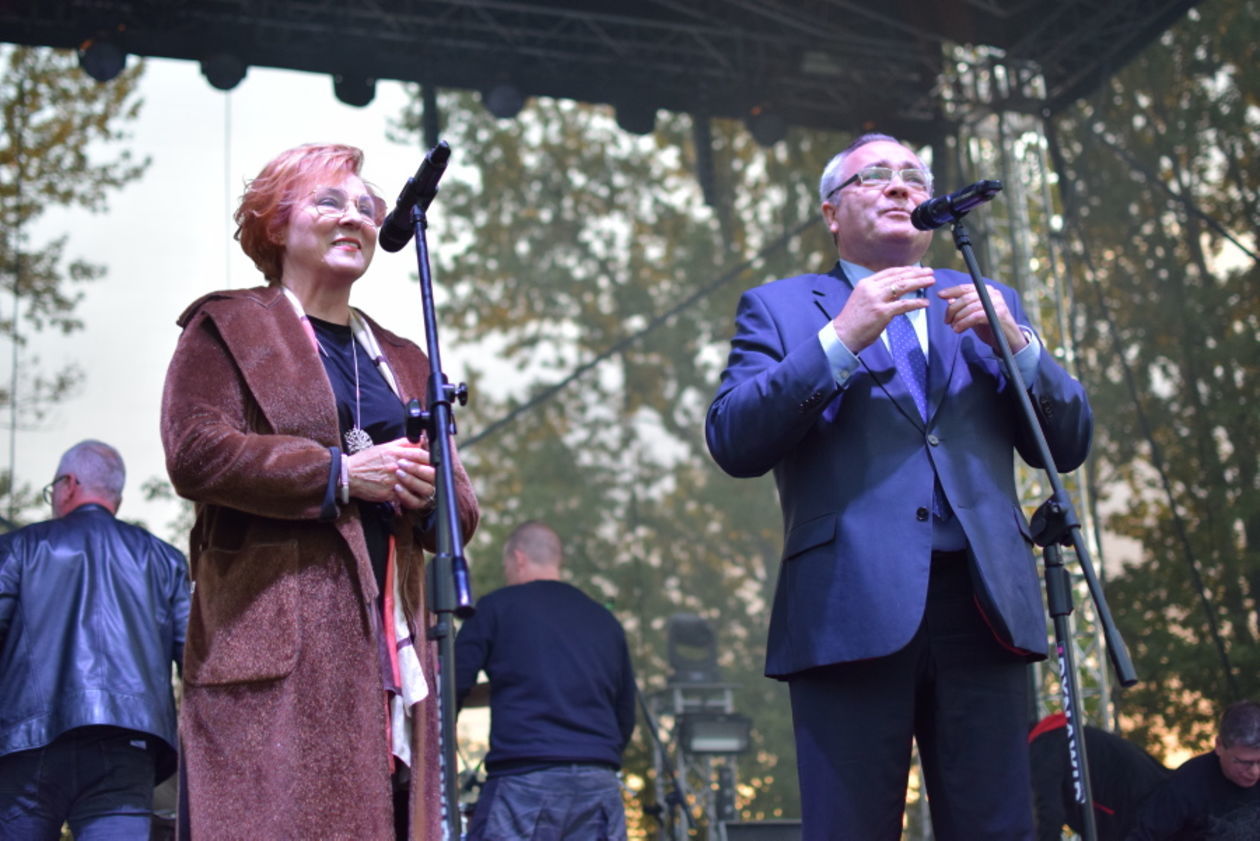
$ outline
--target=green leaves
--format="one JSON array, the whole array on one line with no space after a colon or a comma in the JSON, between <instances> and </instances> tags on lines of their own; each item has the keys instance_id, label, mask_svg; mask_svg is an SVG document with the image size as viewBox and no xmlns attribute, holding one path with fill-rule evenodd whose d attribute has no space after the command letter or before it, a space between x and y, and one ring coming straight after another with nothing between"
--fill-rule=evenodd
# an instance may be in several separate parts
<instances>
[{"instance_id":1,"label":"green leaves","mask_svg":"<svg viewBox=\"0 0 1260 841\"><path fill-rule=\"evenodd\" d=\"M1108 596L1145 683L1118 696L1121 713L1144 734L1171 733L1193 749L1207 746L1211 720L1230 699L1260 695L1257 655L1257 585L1260 581L1260 421L1255 398L1260 391L1260 299L1253 293L1260 276L1255 260L1257 154L1260 150L1260 116L1242 105L1256 98L1257 3L1238 0L1197 9L1094 96L1057 121L1067 167L1061 174L1070 226L1077 240L1078 326L1098 422L1095 454L1108 481L1102 488L1111 531L1138 541L1142 558L1111 579Z\"/></svg>"},{"instance_id":2,"label":"green leaves","mask_svg":"<svg viewBox=\"0 0 1260 841\"><path fill-rule=\"evenodd\" d=\"M102 278L106 267L73 257L69 237L63 234L41 243L33 242L34 226L51 207L79 207L102 212L109 194L139 177L148 161L136 161L122 143L128 138L122 127L136 117L141 103L132 94L144 67L138 63L108 84L99 84L79 70L74 52L0 45L0 110L5 118L0 133L0 221L5 233L0 239L0 291L0 335L20 349L31 332L54 330L67 335L83 326L74 313L82 294L76 286ZM57 371L44 371L36 358L22 358L16 392L7 388L0 392L0 409L13 410L19 427L39 423L53 404L67 396L82 381L83 372L74 364Z\"/></svg>"}]
</instances>

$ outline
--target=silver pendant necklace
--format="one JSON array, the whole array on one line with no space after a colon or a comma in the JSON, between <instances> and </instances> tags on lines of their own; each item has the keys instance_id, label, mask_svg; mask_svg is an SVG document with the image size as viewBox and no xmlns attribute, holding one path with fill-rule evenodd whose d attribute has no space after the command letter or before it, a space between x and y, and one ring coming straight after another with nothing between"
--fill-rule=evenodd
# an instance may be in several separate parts
<instances>
[{"instance_id":1,"label":"silver pendant necklace","mask_svg":"<svg viewBox=\"0 0 1260 841\"><path fill-rule=\"evenodd\" d=\"M361 428L359 367L357 360L357 340L352 336L352 354L353 360L356 404L355 409L355 425L344 433L345 452L350 455L369 448L375 443L368 433Z\"/></svg>"}]
</instances>

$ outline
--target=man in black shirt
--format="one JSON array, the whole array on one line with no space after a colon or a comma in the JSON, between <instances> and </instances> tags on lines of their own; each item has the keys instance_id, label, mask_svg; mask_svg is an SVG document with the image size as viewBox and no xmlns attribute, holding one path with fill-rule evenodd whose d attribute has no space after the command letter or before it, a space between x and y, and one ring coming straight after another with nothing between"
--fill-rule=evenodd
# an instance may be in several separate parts
<instances>
[{"instance_id":1,"label":"man in black shirt","mask_svg":"<svg viewBox=\"0 0 1260 841\"><path fill-rule=\"evenodd\" d=\"M1260 705L1252 701L1242 701L1229 706L1222 717L1214 751L1194 757L1183 764L1145 800L1139 812L1137 825L1127 841L1212 841L1219 836L1235 837L1231 828L1254 820L1260 807L1260 734Z\"/></svg>"},{"instance_id":2,"label":"man in black shirt","mask_svg":"<svg viewBox=\"0 0 1260 841\"><path fill-rule=\"evenodd\" d=\"M481 670L489 676L491 721L490 748L486 758L487 778L468 832L468 840L516 838L550 841L597 838L625 841L626 831L617 770L635 723L635 681L623 630L610 612L572 586L559 581L564 549L554 530L534 520L519 526L509 537L502 552L506 586L479 599L476 614L462 625L456 640L456 691L460 705L465 704Z\"/></svg>"},{"instance_id":3,"label":"man in black shirt","mask_svg":"<svg viewBox=\"0 0 1260 841\"><path fill-rule=\"evenodd\" d=\"M1146 796L1168 776L1169 770L1138 746L1116 734L1086 724L1084 728L1098 841L1123 841L1136 820L1137 808ZM1084 817L1075 796L1075 785L1069 753L1065 715L1061 712L1043 718L1029 734L1029 750L1038 841L1060 841L1064 824L1079 834L1083 833Z\"/></svg>"}]
</instances>

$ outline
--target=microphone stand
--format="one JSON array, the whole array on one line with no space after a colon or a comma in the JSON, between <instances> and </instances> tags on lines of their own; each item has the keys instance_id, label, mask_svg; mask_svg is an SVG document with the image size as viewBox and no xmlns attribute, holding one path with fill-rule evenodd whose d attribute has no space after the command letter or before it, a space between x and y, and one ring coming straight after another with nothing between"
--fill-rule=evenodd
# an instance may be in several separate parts
<instances>
[{"instance_id":1,"label":"microphone stand","mask_svg":"<svg viewBox=\"0 0 1260 841\"><path fill-rule=\"evenodd\" d=\"M952 231L955 245L963 257L985 312L990 329L997 341L1004 366L1015 387L1024 424L1031 434L1053 495L1038 508L1032 519L1031 529L1034 542L1043 547L1048 605L1055 629L1057 655L1066 717L1069 752L1072 766L1076 801L1082 807L1085 841L1098 841L1084 735L1084 722L1068 618L1073 610L1070 582L1059 546L1073 545L1104 632L1108 652L1121 685L1130 686L1137 682L1137 677L1126 647L1115 625L1093 568L1072 502L1054 466L1054 460L1023 380L998 319L972 249L969 235L960 212L953 221Z\"/></svg>"},{"instance_id":2,"label":"microphone stand","mask_svg":"<svg viewBox=\"0 0 1260 841\"><path fill-rule=\"evenodd\" d=\"M452 399L465 406L468 393L466 384L451 385L442 371L426 234L427 220L422 202L411 206L410 219L414 233L427 350L430 366L425 411L414 397L407 406L407 437L417 443L422 432L426 434L435 471L435 509L432 516L436 534L436 551L428 570L429 608L436 618L427 635L437 645L439 658L437 697L439 703L443 816L447 839L454 841L462 836L456 751L456 714L453 616L468 618L474 611L458 513L453 466L453 437Z\"/></svg>"}]
</instances>

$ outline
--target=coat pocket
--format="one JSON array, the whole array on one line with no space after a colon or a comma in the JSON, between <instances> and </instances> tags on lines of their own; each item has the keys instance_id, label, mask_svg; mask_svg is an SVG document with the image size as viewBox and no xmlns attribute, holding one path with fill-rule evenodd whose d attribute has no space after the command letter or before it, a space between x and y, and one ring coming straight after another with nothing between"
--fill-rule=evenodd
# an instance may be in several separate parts
<instances>
[{"instance_id":1,"label":"coat pocket","mask_svg":"<svg viewBox=\"0 0 1260 841\"><path fill-rule=\"evenodd\" d=\"M806 521L792 528L785 539L783 557L783 561L787 561L817 547L828 543L834 540L838 515L832 513Z\"/></svg>"},{"instance_id":2,"label":"coat pocket","mask_svg":"<svg viewBox=\"0 0 1260 841\"><path fill-rule=\"evenodd\" d=\"M295 668L299 650L298 547L296 540L250 544L238 549L207 548L197 561L195 587L185 650L185 678L192 685L217 685L272 680L286 676Z\"/></svg>"}]
</instances>

